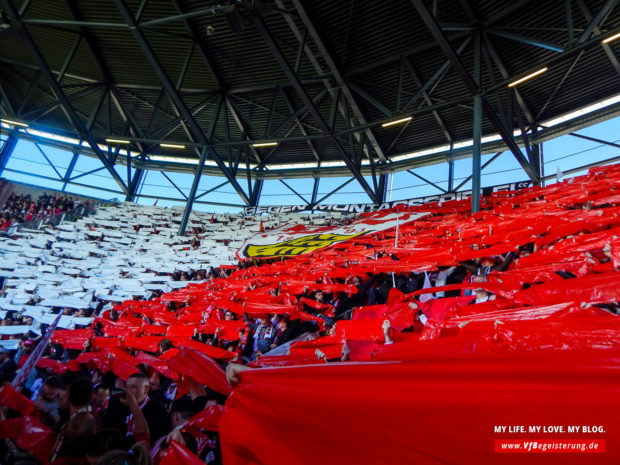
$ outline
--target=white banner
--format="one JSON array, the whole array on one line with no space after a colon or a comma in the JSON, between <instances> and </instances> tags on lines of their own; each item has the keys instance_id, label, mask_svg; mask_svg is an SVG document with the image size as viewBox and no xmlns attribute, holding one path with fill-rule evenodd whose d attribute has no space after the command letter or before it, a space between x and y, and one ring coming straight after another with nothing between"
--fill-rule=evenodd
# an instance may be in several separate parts
<instances>
[{"instance_id":1,"label":"white banner","mask_svg":"<svg viewBox=\"0 0 620 465\"><path fill-rule=\"evenodd\" d=\"M368 212L380 211L392 208L399 205L416 206L436 202L445 202L470 198L472 194L472 190L466 190L457 192L448 192L441 194L410 199L386 202L379 204L342 204L316 205L312 206L306 205L300 205L253 207L247 207L243 210L245 215L260 215L264 213L268 214L313 212L337 212L358 214ZM530 186L532 181L521 181L494 186L482 188L482 195L487 196L495 192L505 191L520 190Z\"/></svg>"},{"instance_id":2,"label":"white banner","mask_svg":"<svg viewBox=\"0 0 620 465\"><path fill-rule=\"evenodd\" d=\"M428 214L427 212L417 212L413 213L405 212L378 212L346 225L334 227L326 226L285 225L267 232L257 234L246 240L237 253L238 258L293 256L305 254L357 237L393 228L398 224L408 223Z\"/></svg>"}]
</instances>

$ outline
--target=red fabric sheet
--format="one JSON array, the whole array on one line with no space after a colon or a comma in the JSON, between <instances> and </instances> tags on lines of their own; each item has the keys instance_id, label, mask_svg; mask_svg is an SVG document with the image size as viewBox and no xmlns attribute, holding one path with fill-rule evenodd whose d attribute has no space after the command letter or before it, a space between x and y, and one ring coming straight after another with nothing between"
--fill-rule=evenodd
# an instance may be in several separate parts
<instances>
[{"instance_id":1,"label":"red fabric sheet","mask_svg":"<svg viewBox=\"0 0 620 465\"><path fill-rule=\"evenodd\" d=\"M585 351L581 353L569 352L518 353L501 356L451 356L419 363L351 364L263 369L241 373L241 382L229 399L219 425L224 463L228 465L263 464L317 464L358 465L362 463L391 464L411 463L420 464L544 464L555 463L574 464L593 463L616 464L618 458L620 418L620 360L618 351ZM605 439L608 454L494 454L494 440L499 439L537 439L568 438ZM579 425L602 426L606 433L553 434L531 433L493 433L496 425L517 425L560 426ZM309 409L311 405L320 406L320 411Z\"/></svg>"},{"instance_id":2,"label":"red fabric sheet","mask_svg":"<svg viewBox=\"0 0 620 465\"><path fill-rule=\"evenodd\" d=\"M225 373L213 359L203 353L188 347L182 347L177 354L167 360L167 365L182 374L186 375L218 392L226 395L230 393L231 388L226 379Z\"/></svg>"}]
</instances>

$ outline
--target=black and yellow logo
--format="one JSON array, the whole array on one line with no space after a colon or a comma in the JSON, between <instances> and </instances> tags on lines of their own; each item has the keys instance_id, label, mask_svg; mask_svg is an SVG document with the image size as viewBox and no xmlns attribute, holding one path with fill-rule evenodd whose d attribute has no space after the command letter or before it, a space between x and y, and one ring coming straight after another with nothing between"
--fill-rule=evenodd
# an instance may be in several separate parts
<instances>
[{"instance_id":1,"label":"black and yellow logo","mask_svg":"<svg viewBox=\"0 0 620 465\"><path fill-rule=\"evenodd\" d=\"M309 235L278 243L262 245L256 245L248 244L242 252L245 257L262 257L293 256L306 254L331 245L335 243L342 242L356 237L366 233L366 231L351 235L339 235L330 233Z\"/></svg>"}]
</instances>

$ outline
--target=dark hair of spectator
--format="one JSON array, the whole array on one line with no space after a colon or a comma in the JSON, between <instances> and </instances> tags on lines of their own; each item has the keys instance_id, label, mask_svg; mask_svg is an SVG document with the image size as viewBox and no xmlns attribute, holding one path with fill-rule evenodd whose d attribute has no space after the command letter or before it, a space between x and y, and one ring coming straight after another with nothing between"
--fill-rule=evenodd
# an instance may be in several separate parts
<instances>
[{"instance_id":1,"label":"dark hair of spectator","mask_svg":"<svg viewBox=\"0 0 620 465\"><path fill-rule=\"evenodd\" d=\"M89 380L85 378L81 378L72 383L69 389L69 400L71 405L79 407L86 406L90 403L92 397L93 391L93 385Z\"/></svg>"}]
</instances>

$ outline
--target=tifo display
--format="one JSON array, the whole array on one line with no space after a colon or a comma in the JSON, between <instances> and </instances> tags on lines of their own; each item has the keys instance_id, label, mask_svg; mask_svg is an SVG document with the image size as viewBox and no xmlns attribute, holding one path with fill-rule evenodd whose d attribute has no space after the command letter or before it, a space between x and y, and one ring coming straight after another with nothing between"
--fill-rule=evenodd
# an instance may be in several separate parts
<instances>
[{"instance_id":1,"label":"tifo display","mask_svg":"<svg viewBox=\"0 0 620 465\"><path fill-rule=\"evenodd\" d=\"M73 463L77 460L96 460L118 447L109 445L112 436L135 456L143 454L157 463L304 464L414 463L418 464L549 463L547 452L562 453L562 464L588 463L618 463L620 394L620 165L593 168L585 175L549 186L497 192L482 198L481 211L472 215L470 199L396 207L357 215L305 216L301 214L237 218L195 217L189 236L177 239L176 254L192 258L172 265L156 258L157 251L166 250L165 241L138 241L139 231L122 245L89 244L87 256L68 259L94 265L70 275L88 312L66 305L41 306L27 300L50 282L34 276L12 276L3 311L40 320L35 333L32 321L21 321L21 330L11 332L3 319L0 367L5 384L0 393L1 410L0 434L43 463ZM212 269L182 286L170 276L184 266L199 272L210 259ZM218 222L238 225L235 238L209 237ZM117 280L128 280L142 292L110 292ZM125 205L129 220L142 216L141 206ZM34 233L2 247L5 252L33 239ZM90 293L83 285L95 279L103 291ZM103 272L107 260L119 265L108 278ZM78 251L81 241L63 249ZM63 250L61 240L49 250ZM240 261L232 262L233 247ZM212 249L225 257L213 258ZM52 272L62 276L61 265Z\"/></svg>"}]
</instances>

